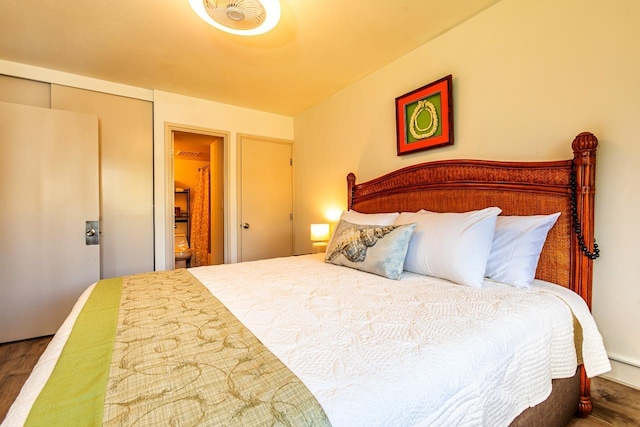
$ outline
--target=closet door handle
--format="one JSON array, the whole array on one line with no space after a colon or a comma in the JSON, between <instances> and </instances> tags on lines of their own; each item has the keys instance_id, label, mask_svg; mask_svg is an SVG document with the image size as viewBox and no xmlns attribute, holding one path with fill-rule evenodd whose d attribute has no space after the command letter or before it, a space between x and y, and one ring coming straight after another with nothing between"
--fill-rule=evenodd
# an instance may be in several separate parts
<instances>
[{"instance_id":1,"label":"closet door handle","mask_svg":"<svg viewBox=\"0 0 640 427\"><path fill-rule=\"evenodd\" d=\"M244 222L241 226L243 227L241 228L248 229L250 228L250 224L249 224L245 222L245 224Z\"/></svg>"},{"instance_id":2,"label":"closet door handle","mask_svg":"<svg viewBox=\"0 0 640 427\"><path fill-rule=\"evenodd\" d=\"M86 245L99 245L100 232L100 228L99 221L85 221L85 241Z\"/></svg>"}]
</instances>

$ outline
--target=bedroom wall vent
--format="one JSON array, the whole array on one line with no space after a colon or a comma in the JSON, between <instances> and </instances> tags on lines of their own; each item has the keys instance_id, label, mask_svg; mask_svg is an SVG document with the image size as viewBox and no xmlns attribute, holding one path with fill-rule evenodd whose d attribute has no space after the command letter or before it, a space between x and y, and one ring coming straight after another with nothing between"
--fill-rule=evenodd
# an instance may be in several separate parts
<instances>
[{"instance_id":1,"label":"bedroom wall vent","mask_svg":"<svg viewBox=\"0 0 640 427\"><path fill-rule=\"evenodd\" d=\"M179 152L178 150L176 157L183 158L194 158L198 157L203 153L197 152L180 150Z\"/></svg>"},{"instance_id":2,"label":"bedroom wall vent","mask_svg":"<svg viewBox=\"0 0 640 427\"><path fill-rule=\"evenodd\" d=\"M221 30L232 34L248 36L263 34L273 29L280 19L281 9L279 0L189 0L189 4L199 17L209 24Z\"/></svg>"}]
</instances>

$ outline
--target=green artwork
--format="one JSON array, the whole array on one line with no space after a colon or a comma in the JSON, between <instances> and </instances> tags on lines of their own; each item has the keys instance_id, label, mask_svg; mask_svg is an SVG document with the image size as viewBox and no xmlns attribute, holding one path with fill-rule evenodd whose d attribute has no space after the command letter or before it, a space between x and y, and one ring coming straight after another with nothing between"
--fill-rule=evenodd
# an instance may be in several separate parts
<instances>
[{"instance_id":1,"label":"green artwork","mask_svg":"<svg viewBox=\"0 0 640 427\"><path fill-rule=\"evenodd\" d=\"M438 92L430 96L419 100L406 106L406 129L407 143L418 142L433 137L442 135L441 100L441 93Z\"/></svg>"}]
</instances>

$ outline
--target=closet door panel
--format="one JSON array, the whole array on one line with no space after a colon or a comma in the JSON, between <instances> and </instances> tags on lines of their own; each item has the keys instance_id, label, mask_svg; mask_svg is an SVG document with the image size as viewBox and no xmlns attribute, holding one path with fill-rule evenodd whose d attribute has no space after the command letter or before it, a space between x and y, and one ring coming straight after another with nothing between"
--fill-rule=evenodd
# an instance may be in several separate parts
<instances>
[{"instance_id":1,"label":"closet door panel","mask_svg":"<svg viewBox=\"0 0 640 427\"><path fill-rule=\"evenodd\" d=\"M96 116L0 102L0 228L0 342L13 341L52 334L58 329L82 292L99 278L99 245L87 245L85 222L98 220L98 125Z\"/></svg>"},{"instance_id":2,"label":"closet door panel","mask_svg":"<svg viewBox=\"0 0 640 427\"><path fill-rule=\"evenodd\" d=\"M99 120L100 160L100 211L102 231L101 277L106 278L154 270L153 191L153 110L151 102L52 84L51 94L52 108L98 115Z\"/></svg>"},{"instance_id":3,"label":"closet door panel","mask_svg":"<svg viewBox=\"0 0 640 427\"><path fill-rule=\"evenodd\" d=\"M4 75L0 75L0 102L5 102L46 108L50 108L50 84L21 78Z\"/></svg>"}]
</instances>

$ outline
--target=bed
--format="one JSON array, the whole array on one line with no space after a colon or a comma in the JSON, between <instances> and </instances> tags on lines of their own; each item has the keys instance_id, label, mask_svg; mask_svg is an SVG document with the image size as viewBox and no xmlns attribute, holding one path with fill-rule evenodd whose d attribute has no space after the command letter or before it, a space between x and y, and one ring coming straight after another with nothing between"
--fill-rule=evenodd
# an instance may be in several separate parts
<instances>
[{"instance_id":1,"label":"bed","mask_svg":"<svg viewBox=\"0 0 640 427\"><path fill-rule=\"evenodd\" d=\"M2 425L161 425L565 425L574 413L584 417L590 412L589 379L610 369L602 341L590 313L593 260L600 254L593 236L597 138L583 132L572 141L574 159L548 162L504 162L477 160L445 160L410 166L361 184L352 173L347 176L348 209L333 234L326 253L130 276L101 281L85 291L41 358ZM436 268L423 260L413 245L422 225L451 219L467 221L480 215L482 224L519 217L552 217L528 286L515 286L482 276L481 283L459 284L471 276L453 271L453 280L422 274L420 268ZM411 254L419 271L404 271ZM434 254L450 259L442 243ZM484 262L496 244L490 240ZM475 257L476 246L461 256ZM367 239L353 240L353 229ZM388 274L367 272L383 267ZM439 222L434 232L448 229ZM391 226L379 222L392 216ZM399 246L406 254L397 256Z\"/></svg>"}]
</instances>

